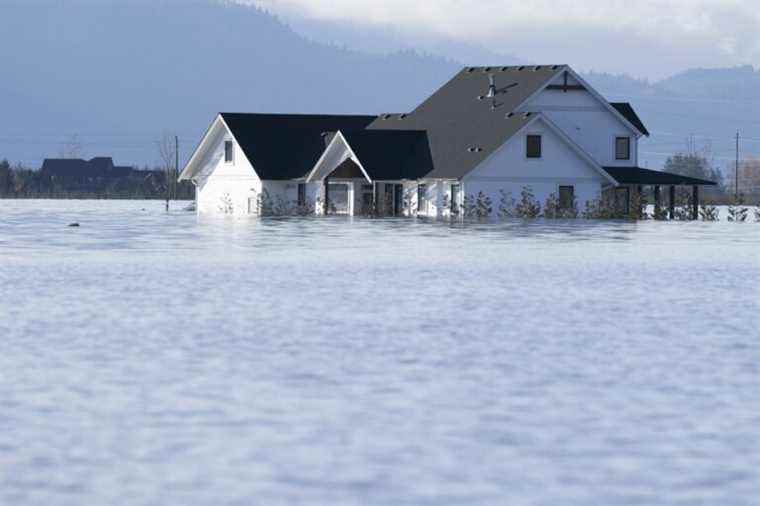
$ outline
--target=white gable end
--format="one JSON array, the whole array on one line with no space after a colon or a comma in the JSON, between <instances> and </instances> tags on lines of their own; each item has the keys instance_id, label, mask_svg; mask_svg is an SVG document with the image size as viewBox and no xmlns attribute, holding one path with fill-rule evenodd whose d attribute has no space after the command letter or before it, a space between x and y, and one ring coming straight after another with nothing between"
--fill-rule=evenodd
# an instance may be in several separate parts
<instances>
[{"instance_id":1,"label":"white gable end","mask_svg":"<svg viewBox=\"0 0 760 506\"><path fill-rule=\"evenodd\" d=\"M255 170L220 115L214 122L179 178L192 180L196 186L196 198L198 211L202 213L217 213L221 210L226 213L235 214L251 214L253 203L262 189L262 183ZM225 155L225 145L228 141L232 143L232 161L227 161Z\"/></svg>"},{"instance_id":2,"label":"white gable end","mask_svg":"<svg viewBox=\"0 0 760 506\"><path fill-rule=\"evenodd\" d=\"M562 181L579 181L603 183L609 182L589 161L582 156L542 119L538 118L509 140L467 176L465 180L506 180L527 182ZM542 158L531 159L526 156L527 135L540 135L542 139Z\"/></svg>"},{"instance_id":3,"label":"white gable end","mask_svg":"<svg viewBox=\"0 0 760 506\"><path fill-rule=\"evenodd\" d=\"M572 186L580 206L584 206L585 202L599 198L603 188L611 184L610 178L604 174L596 163L582 152L579 147L572 144L572 140L557 132L558 127L550 124L540 116L514 136L463 179L466 194L473 197L481 193L489 197L496 207L505 193L519 199L521 190L526 187L530 188L539 202L543 203L552 194L558 195L560 186ZM541 158L527 158L527 135L541 135Z\"/></svg>"},{"instance_id":4,"label":"white gable end","mask_svg":"<svg viewBox=\"0 0 760 506\"><path fill-rule=\"evenodd\" d=\"M567 84L569 91L548 87L520 107L520 111L540 112L545 115L597 161L601 166L637 166L637 142L640 134L616 112L611 110L609 105L592 92L586 83L581 83L569 72ZM616 160L615 141L616 137L629 137L631 144L631 158L627 160ZM565 86L564 76L560 75L550 84L554 86ZM585 90L571 88L583 85Z\"/></svg>"}]
</instances>

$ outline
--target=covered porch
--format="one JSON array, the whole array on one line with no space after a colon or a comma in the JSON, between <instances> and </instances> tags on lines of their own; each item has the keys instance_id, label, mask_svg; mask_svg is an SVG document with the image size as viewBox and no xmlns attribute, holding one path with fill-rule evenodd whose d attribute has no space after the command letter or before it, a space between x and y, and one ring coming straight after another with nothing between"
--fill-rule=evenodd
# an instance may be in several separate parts
<instances>
[{"instance_id":1,"label":"covered porch","mask_svg":"<svg viewBox=\"0 0 760 506\"><path fill-rule=\"evenodd\" d=\"M677 196L677 188L686 188L690 193L688 200L690 210L689 215L692 220L699 220L700 196L700 188L716 186L716 182L671 173L635 167L604 167L604 170L619 184L610 189L612 193L612 203L616 210L624 215L638 214L641 203L645 201L645 190L650 187L654 209L654 215L656 219L676 219Z\"/></svg>"},{"instance_id":2,"label":"covered porch","mask_svg":"<svg viewBox=\"0 0 760 506\"><path fill-rule=\"evenodd\" d=\"M318 183L321 187L321 213L328 215L372 215L399 216L404 215L415 190L416 177L431 170L432 164L425 134L417 131L340 131L325 134L327 147L306 179L306 183Z\"/></svg>"}]
</instances>

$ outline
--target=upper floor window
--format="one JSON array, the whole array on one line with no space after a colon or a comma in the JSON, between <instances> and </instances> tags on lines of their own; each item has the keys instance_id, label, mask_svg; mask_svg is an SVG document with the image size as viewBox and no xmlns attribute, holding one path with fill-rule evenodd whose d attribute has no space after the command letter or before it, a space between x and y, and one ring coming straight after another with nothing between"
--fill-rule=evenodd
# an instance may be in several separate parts
<instances>
[{"instance_id":1,"label":"upper floor window","mask_svg":"<svg viewBox=\"0 0 760 506\"><path fill-rule=\"evenodd\" d=\"M232 163L234 160L234 155L233 142L231 141L225 141L224 146L224 150L225 162L228 163Z\"/></svg>"},{"instance_id":2,"label":"upper floor window","mask_svg":"<svg viewBox=\"0 0 760 506\"><path fill-rule=\"evenodd\" d=\"M615 152L616 160L630 160L631 156L631 142L629 137L617 137L615 145Z\"/></svg>"},{"instance_id":3,"label":"upper floor window","mask_svg":"<svg viewBox=\"0 0 760 506\"><path fill-rule=\"evenodd\" d=\"M539 135L528 135L526 142L526 154L527 158L542 158L542 137Z\"/></svg>"}]
</instances>

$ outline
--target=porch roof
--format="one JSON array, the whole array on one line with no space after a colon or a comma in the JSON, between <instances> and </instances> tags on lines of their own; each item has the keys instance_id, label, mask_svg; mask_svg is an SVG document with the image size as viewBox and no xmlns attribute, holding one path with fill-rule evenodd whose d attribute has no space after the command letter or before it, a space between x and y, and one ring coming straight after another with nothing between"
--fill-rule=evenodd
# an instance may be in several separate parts
<instances>
[{"instance_id":1,"label":"porch roof","mask_svg":"<svg viewBox=\"0 0 760 506\"><path fill-rule=\"evenodd\" d=\"M425 131L403 130L390 130L386 131L376 130L341 130L344 138L372 180L385 180L418 179L433 171L433 163L427 135Z\"/></svg>"},{"instance_id":2,"label":"porch roof","mask_svg":"<svg viewBox=\"0 0 760 506\"><path fill-rule=\"evenodd\" d=\"M635 167L602 167L607 173L620 184L652 185L716 186L716 182L685 176L678 174Z\"/></svg>"}]
</instances>

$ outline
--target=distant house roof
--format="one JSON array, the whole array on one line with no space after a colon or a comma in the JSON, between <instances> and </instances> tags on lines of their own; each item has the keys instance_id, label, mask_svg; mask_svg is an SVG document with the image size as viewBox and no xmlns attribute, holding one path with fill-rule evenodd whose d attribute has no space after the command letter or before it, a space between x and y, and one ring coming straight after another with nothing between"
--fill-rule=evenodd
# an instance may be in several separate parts
<instances>
[{"instance_id":1,"label":"distant house roof","mask_svg":"<svg viewBox=\"0 0 760 506\"><path fill-rule=\"evenodd\" d=\"M533 119L530 115L513 112L522 104L568 68L563 65L541 66L473 67L465 68L411 113L399 115L381 115L369 126L369 130L423 130L427 132L433 159L434 170L425 177L436 178L461 178L477 166ZM496 91L493 99L487 96L489 89L489 76L493 76Z\"/></svg>"},{"instance_id":2,"label":"distant house roof","mask_svg":"<svg viewBox=\"0 0 760 506\"><path fill-rule=\"evenodd\" d=\"M620 184L657 185L715 186L716 182L690 177L672 173L635 167L604 167L603 169L614 179Z\"/></svg>"},{"instance_id":3,"label":"distant house roof","mask_svg":"<svg viewBox=\"0 0 760 506\"><path fill-rule=\"evenodd\" d=\"M125 177L132 173L132 167L118 167L114 166L112 158L108 157L95 157L90 160L76 159L45 159L41 168L41 172L52 176L61 177Z\"/></svg>"},{"instance_id":4,"label":"distant house roof","mask_svg":"<svg viewBox=\"0 0 760 506\"><path fill-rule=\"evenodd\" d=\"M294 179L304 176L312 169L326 148L326 136L339 130L360 130L365 128L377 117L373 116L330 115L295 115L222 113L221 116L261 179L273 180Z\"/></svg>"},{"instance_id":5,"label":"distant house roof","mask_svg":"<svg viewBox=\"0 0 760 506\"><path fill-rule=\"evenodd\" d=\"M650 134L649 132L631 105L628 103L611 103L612 107L613 107L634 126L643 134L648 137Z\"/></svg>"}]
</instances>

